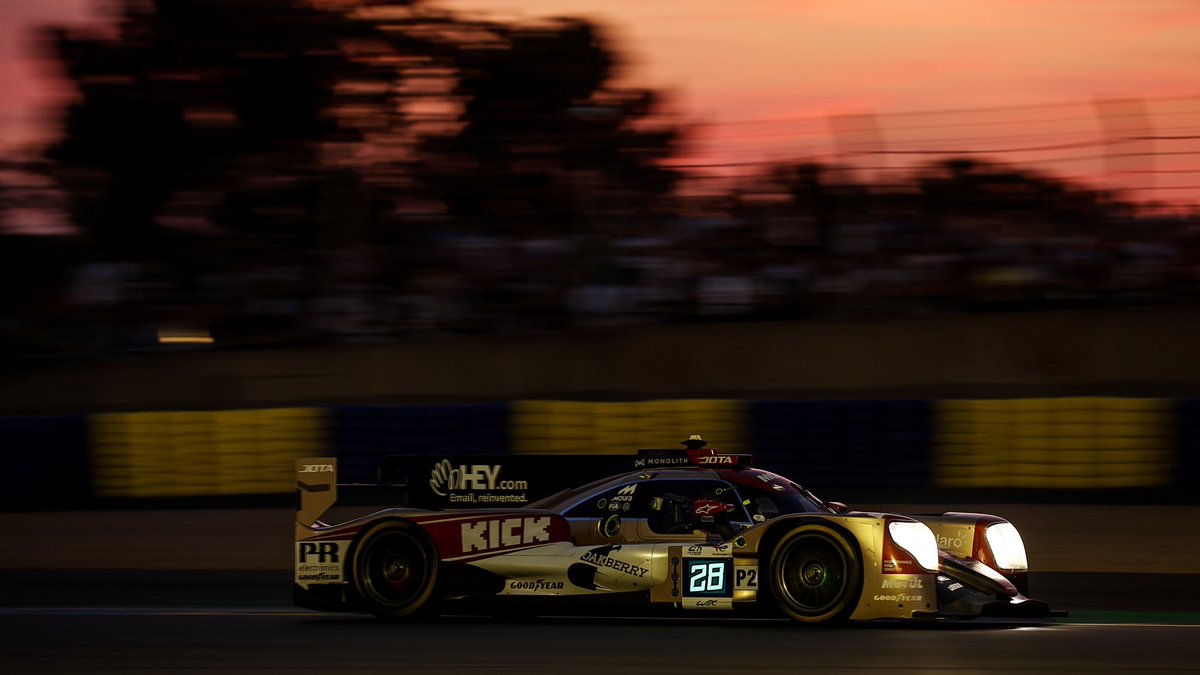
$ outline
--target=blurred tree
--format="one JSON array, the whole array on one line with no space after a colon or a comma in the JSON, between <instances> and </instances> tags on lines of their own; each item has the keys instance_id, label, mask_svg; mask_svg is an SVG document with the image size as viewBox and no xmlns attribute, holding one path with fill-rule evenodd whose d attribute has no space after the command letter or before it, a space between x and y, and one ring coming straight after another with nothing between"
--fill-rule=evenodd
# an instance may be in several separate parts
<instances>
[{"instance_id":1,"label":"blurred tree","mask_svg":"<svg viewBox=\"0 0 1200 675\"><path fill-rule=\"evenodd\" d=\"M61 197L44 176L45 169L40 163L17 158L0 158L0 346L0 363L24 356L25 350L36 350L38 342L46 338L33 326L55 323L63 313L63 295L72 266L78 262L78 248L71 237L71 229L55 219L56 206Z\"/></svg>"},{"instance_id":2,"label":"blurred tree","mask_svg":"<svg viewBox=\"0 0 1200 675\"><path fill-rule=\"evenodd\" d=\"M355 141L361 132L334 115L339 107L371 108L379 117L390 118L388 89L393 72L347 54L344 43L367 36L369 28L340 14L285 0L122 0L114 6L115 35L83 35L56 29L48 32L48 43L81 95L65 114L62 139L46 152L55 163L53 172L69 193L72 219L108 255L161 257L175 250L187 257L195 252L175 247L180 236L212 233L214 227L253 235L274 234L300 246L313 243L311 207L296 203L296 214L281 214L274 208L281 195L321 180L323 143ZM346 86L374 82L382 86Z\"/></svg>"},{"instance_id":3,"label":"blurred tree","mask_svg":"<svg viewBox=\"0 0 1200 675\"><path fill-rule=\"evenodd\" d=\"M177 243L207 233L232 233L308 249L339 240L336 230L349 228L337 214L323 213L333 193L340 208L378 215L381 196L395 204L411 199L444 204L453 215L502 228L542 224L555 234L596 212L616 209L655 213L676 177L662 165L679 138L675 128L655 121L661 101L653 92L612 87L616 57L589 22L563 19L533 28L467 20L408 0L364 0L357 2L278 0L116 0L115 36L48 31L48 43L81 95L65 114L63 139L45 153L55 162L54 175L70 194L72 220L108 254L162 258L176 250L189 260L196 252ZM347 205L347 194L370 204Z\"/></svg>"},{"instance_id":4,"label":"blurred tree","mask_svg":"<svg viewBox=\"0 0 1200 675\"><path fill-rule=\"evenodd\" d=\"M664 118L661 96L651 91L620 88L613 83L619 60L595 26L583 20L561 19L537 27L481 24L448 54L456 79L452 94L461 102L453 133L428 136L422 143L420 176L455 215L498 230L539 235L592 231L596 220L612 222L652 221L675 183L676 174L663 165L681 139L677 128Z\"/></svg>"},{"instance_id":5,"label":"blurred tree","mask_svg":"<svg viewBox=\"0 0 1200 675\"><path fill-rule=\"evenodd\" d=\"M1059 226L1088 227L1105 218L1096 192L1083 189L1057 178L1040 174L1032 170L981 161L970 158L949 158L919 172L915 179L925 210L938 222L956 218L998 218L1023 221L1027 226L1053 229Z\"/></svg>"},{"instance_id":6,"label":"blurred tree","mask_svg":"<svg viewBox=\"0 0 1200 675\"><path fill-rule=\"evenodd\" d=\"M829 252L831 231L837 217L837 210L839 206L839 193L844 193L846 188L842 185L834 184L831 178L832 170L828 167L814 162L803 162L796 165L777 167L775 171L775 179L781 183L783 189L790 199L790 205L800 213L807 215L813 221L817 233L814 244L817 251L824 253ZM855 195L856 199L842 199L840 205L845 208L847 202L854 203L859 211L864 208L862 195Z\"/></svg>"}]
</instances>

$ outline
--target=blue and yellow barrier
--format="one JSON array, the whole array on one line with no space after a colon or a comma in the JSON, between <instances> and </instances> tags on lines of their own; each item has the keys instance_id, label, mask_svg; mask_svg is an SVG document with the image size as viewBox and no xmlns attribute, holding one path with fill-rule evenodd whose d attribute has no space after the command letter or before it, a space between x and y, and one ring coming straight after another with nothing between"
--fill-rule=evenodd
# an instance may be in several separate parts
<instances>
[{"instance_id":1,"label":"blue and yellow barrier","mask_svg":"<svg viewBox=\"0 0 1200 675\"><path fill-rule=\"evenodd\" d=\"M1085 489L1108 488L1141 488L1168 485L1173 475L1173 423L1170 400L1089 397L1079 398L937 401L934 458L934 487L995 487Z\"/></svg>"},{"instance_id":2,"label":"blue and yellow barrier","mask_svg":"<svg viewBox=\"0 0 1200 675\"><path fill-rule=\"evenodd\" d=\"M637 448L680 448L680 442L692 434L701 434L714 447L726 451L748 451L744 426L746 405L742 402L731 400L658 400L637 402L524 401L513 403L510 409L511 445L513 452L523 454L626 454Z\"/></svg>"},{"instance_id":3,"label":"blue and yellow barrier","mask_svg":"<svg viewBox=\"0 0 1200 675\"><path fill-rule=\"evenodd\" d=\"M88 455L87 418L81 415L70 416L14 417L0 418L0 457L3 461L3 468L0 472L0 501L19 503L30 500L68 502L87 496L90 482Z\"/></svg>"},{"instance_id":4,"label":"blue and yellow barrier","mask_svg":"<svg viewBox=\"0 0 1200 675\"><path fill-rule=\"evenodd\" d=\"M98 497L166 497L287 493L294 489L294 459L327 452L324 411L316 408L277 409L205 412L159 412L102 414L92 416L90 425L93 490Z\"/></svg>"},{"instance_id":5,"label":"blue and yellow barrier","mask_svg":"<svg viewBox=\"0 0 1200 675\"><path fill-rule=\"evenodd\" d=\"M822 492L838 488L919 489L966 488L1101 490L1200 486L1200 400L1071 397L1044 399L908 401L797 401L663 400L631 402L522 401L509 404L362 406L223 411L115 413L86 416L0 418L0 442L7 471L0 473L0 489L11 504L33 499L52 503L91 496L105 498L281 494L291 492L293 459L304 456L337 455L345 481L371 482L380 458L394 454L600 454L629 452L638 447L677 448L684 437L698 432L720 451L753 453L759 465L774 468Z\"/></svg>"},{"instance_id":6,"label":"blue and yellow barrier","mask_svg":"<svg viewBox=\"0 0 1200 675\"><path fill-rule=\"evenodd\" d=\"M929 484L929 452L932 432L931 405L929 401L756 401L750 407L749 425L756 464L775 469L813 489L823 489L827 486L876 488L901 486L922 487Z\"/></svg>"},{"instance_id":7,"label":"blue and yellow barrier","mask_svg":"<svg viewBox=\"0 0 1200 675\"><path fill-rule=\"evenodd\" d=\"M1174 412L1176 432L1175 438L1178 469L1177 478L1180 485L1194 491L1200 487L1200 399L1183 399L1176 402Z\"/></svg>"},{"instance_id":8,"label":"blue and yellow barrier","mask_svg":"<svg viewBox=\"0 0 1200 675\"><path fill-rule=\"evenodd\" d=\"M330 447L339 461L340 480L344 482L374 482L379 461L387 455L410 454L503 454L508 452L508 407L502 404L465 404L454 405L337 406L329 409Z\"/></svg>"}]
</instances>

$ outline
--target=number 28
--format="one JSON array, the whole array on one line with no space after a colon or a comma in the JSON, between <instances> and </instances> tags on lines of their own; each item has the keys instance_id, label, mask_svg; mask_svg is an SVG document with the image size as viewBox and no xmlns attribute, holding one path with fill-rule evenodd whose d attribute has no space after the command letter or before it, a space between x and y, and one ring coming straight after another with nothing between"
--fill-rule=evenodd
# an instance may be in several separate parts
<instances>
[{"instance_id":1,"label":"number 28","mask_svg":"<svg viewBox=\"0 0 1200 675\"><path fill-rule=\"evenodd\" d=\"M719 592L723 590L724 584L724 563L720 562L700 563L692 567L689 583L689 591L694 592Z\"/></svg>"}]
</instances>

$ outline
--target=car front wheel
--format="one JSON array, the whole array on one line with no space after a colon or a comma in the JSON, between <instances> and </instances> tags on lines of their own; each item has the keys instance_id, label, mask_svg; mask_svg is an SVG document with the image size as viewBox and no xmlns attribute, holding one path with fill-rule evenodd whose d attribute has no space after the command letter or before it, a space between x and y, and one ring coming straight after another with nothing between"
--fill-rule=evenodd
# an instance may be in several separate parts
<instances>
[{"instance_id":1,"label":"car front wheel","mask_svg":"<svg viewBox=\"0 0 1200 675\"><path fill-rule=\"evenodd\" d=\"M791 618L801 622L814 623L839 622L848 618L858 603L862 585L862 564L857 548L848 535L839 529L823 524L808 524L795 528L780 541L771 559L771 590L780 609Z\"/></svg>"}]
</instances>

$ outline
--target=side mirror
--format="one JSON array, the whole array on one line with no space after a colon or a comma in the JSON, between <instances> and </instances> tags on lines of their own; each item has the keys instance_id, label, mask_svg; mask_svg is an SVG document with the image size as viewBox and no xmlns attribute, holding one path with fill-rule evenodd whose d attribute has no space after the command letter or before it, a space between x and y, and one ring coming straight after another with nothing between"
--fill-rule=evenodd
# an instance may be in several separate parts
<instances>
[{"instance_id":1,"label":"side mirror","mask_svg":"<svg viewBox=\"0 0 1200 675\"><path fill-rule=\"evenodd\" d=\"M825 504L830 507L835 513L840 514L847 512L850 508L844 503L836 501L830 501Z\"/></svg>"}]
</instances>

